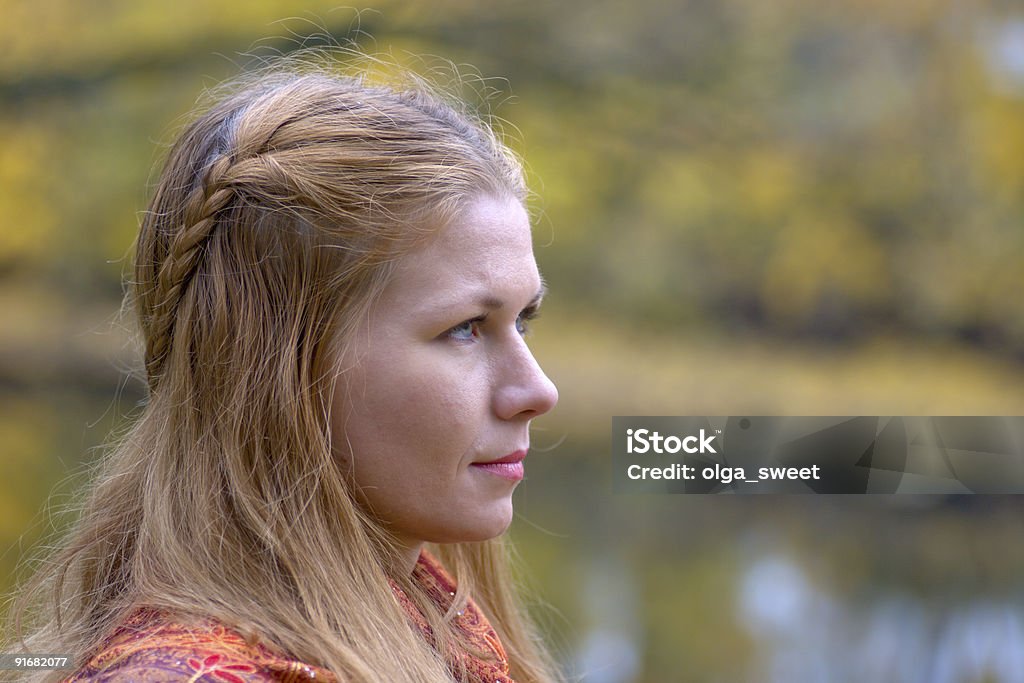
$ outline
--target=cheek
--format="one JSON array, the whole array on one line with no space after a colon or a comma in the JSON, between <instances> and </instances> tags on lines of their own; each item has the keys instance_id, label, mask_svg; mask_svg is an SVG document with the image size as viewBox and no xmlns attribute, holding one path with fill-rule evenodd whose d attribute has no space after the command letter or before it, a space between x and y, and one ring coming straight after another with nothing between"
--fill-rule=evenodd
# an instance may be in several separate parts
<instances>
[{"instance_id":1,"label":"cheek","mask_svg":"<svg viewBox=\"0 0 1024 683\"><path fill-rule=\"evenodd\" d=\"M418 470L417 476L431 476L454 472L468 452L472 450L486 407L484 397L475 390L471 375L454 363L443 363L434 358L405 354L403 363L392 362L391 358L365 364L351 381L350 406L346 435L357 458L357 471L400 477L404 472Z\"/></svg>"},{"instance_id":2,"label":"cheek","mask_svg":"<svg viewBox=\"0 0 1024 683\"><path fill-rule=\"evenodd\" d=\"M377 516L401 534L414 538L441 537L433 527L439 511L452 509L465 483L468 464L475 458L486 421L485 404L481 394L473 389L482 385L471 373L457 372L459 366L406 353L402 363L363 364L349 378L349 406L335 405L335 409L347 411L350 416L343 428L343 448L340 455L351 467L350 476L363 503Z\"/></svg>"}]
</instances>

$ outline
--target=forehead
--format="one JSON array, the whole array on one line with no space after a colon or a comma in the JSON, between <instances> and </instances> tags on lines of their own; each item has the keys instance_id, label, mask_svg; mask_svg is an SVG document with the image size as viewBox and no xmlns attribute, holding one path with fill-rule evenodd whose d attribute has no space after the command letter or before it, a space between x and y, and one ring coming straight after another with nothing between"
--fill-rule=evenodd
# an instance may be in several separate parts
<instances>
[{"instance_id":1,"label":"forehead","mask_svg":"<svg viewBox=\"0 0 1024 683\"><path fill-rule=\"evenodd\" d=\"M392 280L384 293L384 301L413 301L427 296L444 299L462 296L470 290L498 290L481 294L501 294L503 290L530 289L531 297L540 286L540 279L533 253L529 219L523 206L515 199L482 196L471 201L460 214L421 247L403 256L397 261Z\"/></svg>"}]
</instances>

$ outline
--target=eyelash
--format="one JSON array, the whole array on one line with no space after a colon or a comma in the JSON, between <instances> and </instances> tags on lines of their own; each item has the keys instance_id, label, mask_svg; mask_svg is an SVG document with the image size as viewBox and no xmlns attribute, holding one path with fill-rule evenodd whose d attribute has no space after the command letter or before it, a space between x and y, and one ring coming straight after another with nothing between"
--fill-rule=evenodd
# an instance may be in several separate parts
<instances>
[{"instance_id":1,"label":"eyelash","mask_svg":"<svg viewBox=\"0 0 1024 683\"><path fill-rule=\"evenodd\" d=\"M465 321L448 330L445 334L446 337L458 341L470 341L471 338L459 336L456 331L468 326L474 338L479 337L478 326L484 323L488 316L484 314ZM529 333L529 323L539 317L539 311L537 306L530 306L522 311L517 318L516 325L518 331L520 335L525 336Z\"/></svg>"}]
</instances>

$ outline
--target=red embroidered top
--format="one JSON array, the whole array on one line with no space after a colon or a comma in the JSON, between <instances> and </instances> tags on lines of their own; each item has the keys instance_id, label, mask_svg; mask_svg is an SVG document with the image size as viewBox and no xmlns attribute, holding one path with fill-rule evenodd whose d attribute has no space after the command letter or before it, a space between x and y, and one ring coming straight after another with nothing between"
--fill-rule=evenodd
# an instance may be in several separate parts
<instances>
[{"instance_id":1,"label":"red embroidered top","mask_svg":"<svg viewBox=\"0 0 1024 683\"><path fill-rule=\"evenodd\" d=\"M237 632L211 620L197 626L179 624L152 611L139 611L105 641L101 649L83 668L67 679L64 683L175 683L180 682L197 683L338 682L333 674L321 668L295 660L258 644L250 644ZM506 654L494 630L471 599L454 623L474 649L493 655L485 658L463 651L458 654L464 664L470 681L474 683L514 683L510 677ZM413 573L413 578L444 612L449 607L455 591L455 582L437 560L424 551L420 556ZM432 642L430 630L422 613L397 585L392 582L392 588L409 617L428 641ZM457 665L450 661L450 668L455 672Z\"/></svg>"}]
</instances>

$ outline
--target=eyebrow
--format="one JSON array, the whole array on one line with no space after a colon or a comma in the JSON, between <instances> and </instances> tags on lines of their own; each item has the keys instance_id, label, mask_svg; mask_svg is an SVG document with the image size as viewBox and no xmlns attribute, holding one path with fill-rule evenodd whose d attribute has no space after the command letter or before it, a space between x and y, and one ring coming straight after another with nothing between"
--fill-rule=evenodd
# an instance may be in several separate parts
<instances>
[{"instance_id":1,"label":"eyebrow","mask_svg":"<svg viewBox=\"0 0 1024 683\"><path fill-rule=\"evenodd\" d=\"M486 295L478 301L481 306L490 310L494 310L501 309L504 305L504 301L492 296ZM535 307L539 305L548 291L547 285L542 275L541 278L541 283L537 292L525 308Z\"/></svg>"}]
</instances>

